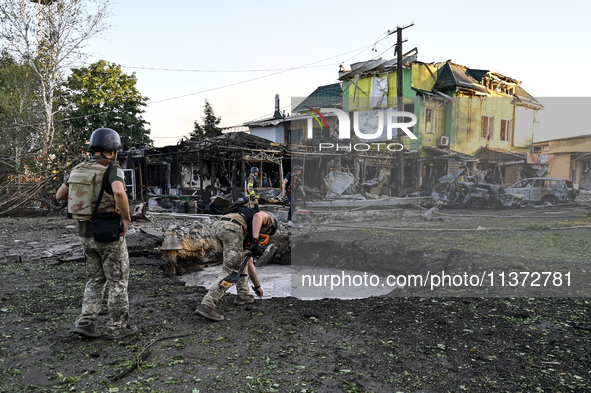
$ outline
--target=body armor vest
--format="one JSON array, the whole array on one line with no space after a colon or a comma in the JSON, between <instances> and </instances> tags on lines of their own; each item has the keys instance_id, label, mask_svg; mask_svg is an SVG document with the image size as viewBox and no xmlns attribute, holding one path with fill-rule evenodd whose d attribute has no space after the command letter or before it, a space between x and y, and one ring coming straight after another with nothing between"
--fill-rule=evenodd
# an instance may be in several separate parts
<instances>
[{"instance_id":1,"label":"body armor vest","mask_svg":"<svg viewBox=\"0 0 591 393\"><path fill-rule=\"evenodd\" d=\"M287 188L288 192L293 195L298 193L300 185L300 179L298 175L293 175L295 174L291 173L291 181L288 183Z\"/></svg>"},{"instance_id":2,"label":"body armor vest","mask_svg":"<svg viewBox=\"0 0 591 393\"><path fill-rule=\"evenodd\" d=\"M101 188L106 166L98 162L88 162L77 165L72 171L68 181L69 185L68 200L68 212L72 218L81 221L91 221L92 216L97 199ZM104 186L105 187L98 210L98 212L117 212L114 196L106 191L110 189L110 184Z\"/></svg>"}]
</instances>

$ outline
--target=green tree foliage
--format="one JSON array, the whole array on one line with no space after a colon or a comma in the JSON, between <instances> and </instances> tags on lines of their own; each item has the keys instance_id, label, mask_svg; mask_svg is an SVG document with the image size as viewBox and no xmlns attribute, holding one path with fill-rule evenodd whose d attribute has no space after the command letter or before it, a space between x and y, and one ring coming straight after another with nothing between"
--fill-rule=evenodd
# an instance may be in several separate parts
<instances>
[{"instance_id":1,"label":"green tree foliage","mask_svg":"<svg viewBox=\"0 0 591 393\"><path fill-rule=\"evenodd\" d=\"M37 97L40 104L39 114L43 116L43 125L37 129L42 146L37 158L42 170L50 169L51 164L60 165L54 161L57 156L53 143L56 130L54 117L59 114L60 107L56 104L66 71L84 56L81 50L88 40L104 31L107 27L105 20L109 14L109 0L53 0L49 1L3 0L0 3L0 41L11 55L21 64L25 64L33 71L36 78Z\"/></svg>"},{"instance_id":2,"label":"green tree foliage","mask_svg":"<svg viewBox=\"0 0 591 393\"><path fill-rule=\"evenodd\" d=\"M64 98L69 107L67 113L69 129L65 132L65 140L70 146L70 152L75 153L72 148L86 150L85 144L89 139L92 132L98 128L105 127L113 129L120 134L123 145L133 146L139 144L148 144L152 142L150 138L150 130L146 127L149 123L142 118L143 109L146 105L147 97L141 95L136 86L137 80L134 72L130 75L123 72L119 65L101 60L87 67L75 69L68 79L66 93Z\"/></svg>"},{"instance_id":3,"label":"green tree foliage","mask_svg":"<svg viewBox=\"0 0 591 393\"><path fill-rule=\"evenodd\" d=\"M25 166L34 166L33 158L42 143L39 132L44 120L41 115L42 111L36 92L36 80L34 72L29 66L18 64L10 54L3 52L0 57L0 182L6 181L10 177L14 178L17 184L20 180L20 176L24 171Z\"/></svg>"},{"instance_id":4,"label":"green tree foliage","mask_svg":"<svg viewBox=\"0 0 591 393\"><path fill-rule=\"evenodd\" d=\"M202 117L203 125L199 124L196 120L194 123L194 128L190 135L191 139L202 140L202 139L211 138L222 134L221 128L217 126L221 123L221 117L216 117L212 108L207 99L206 98L203 114L204 112L204 116Z\"/></svg>"}]
</instances>

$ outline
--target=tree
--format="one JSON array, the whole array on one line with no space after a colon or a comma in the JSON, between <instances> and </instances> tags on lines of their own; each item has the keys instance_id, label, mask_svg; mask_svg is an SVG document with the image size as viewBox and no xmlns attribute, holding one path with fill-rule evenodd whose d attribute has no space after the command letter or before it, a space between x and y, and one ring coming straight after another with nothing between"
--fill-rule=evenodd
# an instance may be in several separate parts
<instances>
[{"instance_id":1,"label":"tree","mask_svg":"<svg viewBox=\"0 0 591 393\"><path fill-rule=\"evenodd\" d=\"M1 0L0 5L0 37L9 52L17 61L30 67L36 76L38 93L43 109L44 122L40 132L42 139L42 152L41 157L42 169L47 169L51 160L50 155L55 131L54 117L59 109L56 104L56 94L63 81L66 70L74 65L82 56L81 49L89 39L106 29L105 19L108 15L109 0L38 0L34 2L25 0Z\"/></svg>"},{"instance_id":2,"label":"tree","mask_svg":"<svg viewBox=\"0 0 591 393\"><path fill-rule=\"evenodd\" d=\"M204 112L204 116L202 117L203 125L200 125L196 120L194 123L194 128L190 135L191 139L202 140L202 139L211 138L222 134L221 128L218 127L221 121L221 117L216 117L212 108L207 99L206 98L203 114Z\"/></svg>"},{"instance_id":3,"label":"tree","mask_svg":"<svg viewBox=\"0 0 591 393\"><path fill-rule=\"evenodd\" d=\"M129 75L123 72L119 65L101 60L86 67L73 69L71 75L68 79L64 96L64 100L67 106L67 128L64 132L66 143L72 149L83 149L93 130L103 127L112 128L121 135L123 144L129 146L142 143L151 143L150 132L146 127L149 123L142 118L141 114L145 112L142 108L146 106L147 97L141 95L136 86L137 80L135 73Z\"/></svg>"},{"instance_id":4,"label":"tree","mask_svg":"<svg viewBox=\"0 0 591 393\"><path fill-rule=\"evenodd\" d=\"M6 181L10 176L16 179L17 184L20 184L20 176L23 172L26 164L31 164L30 160L37 150L40 144L34 126L44 120L38 116L40 112L36 92L36 85L33 77L34 73L32 69L25 65L19 65L8 53L4 52L0 54L0 126L1 130L0 135L0 181Z\"/></svg>"}]
</instances>

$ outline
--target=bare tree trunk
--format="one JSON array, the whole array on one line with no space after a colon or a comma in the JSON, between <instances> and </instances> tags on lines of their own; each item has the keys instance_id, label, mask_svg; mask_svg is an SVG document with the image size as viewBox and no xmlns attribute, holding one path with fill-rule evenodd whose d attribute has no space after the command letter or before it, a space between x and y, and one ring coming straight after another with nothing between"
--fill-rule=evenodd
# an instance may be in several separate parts
<instances>
[{"instance_id":1,"label":"bare tree trunk","mask_svg":"<svg viewBox=\"0 0 591 393\"><path fill-rule=\"evenodd\" d=\"M50 2L35 2L20 0L1 0L0 5L0 39L5 45L6 50L22 64L27 64L33 69L38 79L38 89L44 116L44 123L40 133L42 144L40 161L42 170L48 171L54 134L55 94L59 87L60 80L67 69L79 63L83 56L81 49L89 39L105 30L107 26L105 20L109 14L109 0L54 0Z\"/></svg>"}]
</instances>

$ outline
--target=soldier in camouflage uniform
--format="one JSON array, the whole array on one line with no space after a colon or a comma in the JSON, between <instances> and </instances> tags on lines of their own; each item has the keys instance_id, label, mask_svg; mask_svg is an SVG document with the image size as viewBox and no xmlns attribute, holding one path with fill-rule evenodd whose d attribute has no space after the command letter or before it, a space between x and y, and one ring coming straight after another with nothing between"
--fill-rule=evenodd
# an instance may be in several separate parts
<instances>
[{"instance_id":1,"label":"soldier in camouflage uniform","mask_svg":"<svg viewBox=\"0 0 591 393\"><path fill-rule=\"evenodd\" d=\"M277 219L273 214L266 212L258 212L253 209L245 207L238 207L234 213L227 214L213 224L212 231L215 238L223 244L223 263L222 270L196 310L196 314L214 321L220 321L225 318L215 311L217 303L228 289L218 284L232 272L238 271L247 254L245 247L250 244L250 248L255 256L260 256L263 251L258 239L260 234L273 235L277 229L278 225ZM238 294L234 302L235 305L242 305L255 302L253 298L249 293L248 278L254 284L253 288L258 296L262 298L263 292L258 279L253 258L248 261L248 276L236 284Z\"/></svg>"},{"instance_id":2,"label":"soldier in camouflage uniform","mask_svg":"<svg viewBox=\"0 0 591 393\"><path fill-rule=\"evenodd\" d=\"M123 170L117 163L113 165L108 176L109 185L105 185L98 212L119 212L123 219L123 231L117 241L102 243L96 242L93 237L91 218L102 184L103 175L110 162L116 158L116 152L122 147L118 133L112 129L102 128L94 131L90 140L90 151L95 154L89 161L78 165L73 169L67 183L62 185L55 195L57 200L68 200L68 215L78 221L78 234L83 247L86 261L86 273L89 278L85 288L81 314L76 321L76 326L73 332L81 336L91 338L100 337L101 333L96 329L94 324L100 312L105 288L109 284L108 303L110 318L108 325L108 338L116 340L137 332L137 327L128 324L129 312L128 292L129 260L125 236L131 221Z\"/></svg>"},{"instance_id":3,"label":"soldier in camouflage uniform","mask_svg":"<svg viewBox=\"0 0 591 393\"><path fill-rule=\"evenodd\" d=\"M248 207L258 210L258 201L259 197L257 188L259 187L259 170L257 167L253 167L249 176L247 180L247 194L249 198Z\"/></svg>"}]
</instances>

